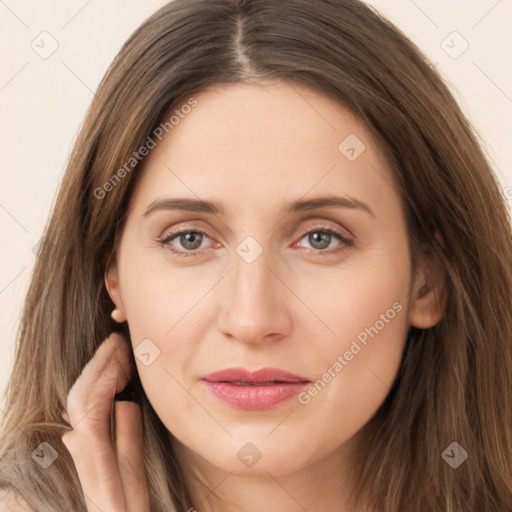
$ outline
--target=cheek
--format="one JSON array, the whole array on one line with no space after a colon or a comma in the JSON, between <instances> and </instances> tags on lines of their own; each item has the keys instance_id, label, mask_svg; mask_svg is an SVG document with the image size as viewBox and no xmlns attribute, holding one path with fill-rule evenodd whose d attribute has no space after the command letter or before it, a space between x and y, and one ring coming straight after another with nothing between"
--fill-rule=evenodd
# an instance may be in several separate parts
<instances>
[{"instance_id":1,"label":"cheek","mask_svg":"<svg viewBox=\"0 0 512 512\"><path fill-rule=\"evenodd\" d=\"M139 258L133 257L129 269L126 264L126 272L121 275L123 302L128 319L130 335L138 371L143 388L148 399L157 413L168 427L174 424L176 405L181 412L187 412L193 408L194 403L185 389L189 387L188 376L196 370L192 366L201 348L201 342L204 338L204 329L209 323L213 305L206 294L219 278L211 272L199 272L198 267L173 267L171 263L162 258L152 264L143 255ZM137 250L133 249L130 254L137 255ZM186 413L179 418L187 417Z\"/></svg>"},{"instance_id":2,"label":"cheek","mask_svg":"<svg viewBox=\"0 0 512 512\"><path fill-rule=\"evenodd\" d=\"M133 344L145 338L165 339L169 333L178 328L183 321L188 322L194 313L194 306L200 301L214 281L208 273L203 272L204 278L199 277L198 269L194 267L178 267L160 257L153 263L146 258L141 257L130 262L130 271L121 276L123 286L122 290L123 302L129 322L131 336Z\"/></svg>"},{"instance_id":3,"label":"cheek","mask_svg":"<svg viewBox=\"0 0 512 512\"><path fill-rule=\"evenodd\" d=\"M354 434L372 417L389 392L399 368L409 324L407 315L409 299L410 267L408 253L404 250L402 255L398 250L394 253L381 252L372 264L366 263L359 268L346 269L346 274L330 286L323 301L318 306L326 323L335 331L331 342L318 340L311 351L312 365L316 370L314 382L299 399L309 413L316 417L329 417L324 426L326 436L335 439L334 431L342 432L346 435ZM335 305L328 297L337 297Z\"/></svg>"},{"instance_id":4,"label":"cheek","mask_svg":"<svg viewBox=\"0 0 512 512\"><path fill-rule=\"evenodd\" d=\"M294 292L303 299L314 315L306 315L314 320L306 327L311 330L315 327L315 335L307 338L314 343L318 341L315 353L333 355L333 351L344 351L350 348L351 341L358 337L364 344L365 336L369 337L367 329L376 325L377 331L384 333L379 339L396 330L402 333L407 322L406 313L409 298L410 278L410 260L406 240L398 239L395 244L381 242L358 253L354 253L344 262L337 266L319 270L315 269L309 273L295 269L289 278L294 280ZM305 327L304 321L298 316L297 325Z\"/></svg>"}]
</instances>

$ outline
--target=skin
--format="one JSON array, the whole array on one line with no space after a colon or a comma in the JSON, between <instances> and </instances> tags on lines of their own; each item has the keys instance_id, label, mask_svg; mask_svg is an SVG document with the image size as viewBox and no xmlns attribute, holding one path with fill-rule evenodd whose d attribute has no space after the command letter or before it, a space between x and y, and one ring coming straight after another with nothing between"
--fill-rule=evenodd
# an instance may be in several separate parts
<instances>
[{"instance_id":1,"label":"skin","mask_svg":"<svg viewBox=\"0 0 512 512\"><path fill-rule=\"evenodd\" d=\"M62 434L62 441L73 457L84 495L88 511L117 512L149 512L149 497L143 459L144 450L141 409L138 404L131 402L116 402L115 407L116 428L114 433L115 445L111 441L111 429L110 425L112 402L115 391L121 391L126 385L133 372L129 356L130 347L122 337L114 333L100 345L91 361L85 367L68 394L66 411L62 412L62 417L73 429Z\"/></svg>"},{"instance_id":2,"label":"skin","mask_svg":"<svg viewBox=\"0 0 512 512\"><path fill-rule=\"evenodd\" d=\"M315 510L354 512L346 503L353 484L351 469L371 419L387 395L398 370L409 326L428 329L442 316L441 284L421 261L413 275L404 213L391 173L370 133L345 109L313 90L283 82L213 87L195 96L199 104L148 154L138 172L143 172L134 192L114 264L108 270L105 285L130 330L132 351L146 338L159 349L159 356L146 366L136 357L137 369L147 397L167 429L197 510L206 511ZM237 410L209 393L200 377L221 369L241 366L252 370L272 366L318 381L330 369L331 380L305 404L294 397L267 411ZM355 198L369 208L330 207L286 214L287 203L328 194ZM224 214L159 209L143 215L154 201L177 197L212 201L224 208ZM344 356L359 335L394 307L399 310L349 361ZM365 145L364 151L352 162L337 148L349 134L355 134ZM157 239L168 237L173 230L201 231L206 234L192 251L178 235L163 245ZM264 251L250 264L236 251L247 236L253 237ZM262 459L249 468L236 455L249 442L258 448ZM324 247L307 233L325 232L325 228L338 229L349 243L331 235ZM194 253L198 256L178 257L168 248ZM340 355L345 363L341 371L332 370Z\"/></svg>"}]
</instances>

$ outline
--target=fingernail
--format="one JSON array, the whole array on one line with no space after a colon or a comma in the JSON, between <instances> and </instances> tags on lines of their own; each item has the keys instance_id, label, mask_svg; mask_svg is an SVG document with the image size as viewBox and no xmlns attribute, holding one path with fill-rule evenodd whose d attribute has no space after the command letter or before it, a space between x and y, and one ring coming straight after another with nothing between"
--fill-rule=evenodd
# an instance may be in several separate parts
<instances>
[{"instance_id":1,"label":"fingernail","mask_svg":"<svg viewBox=\"0 0 512 512\"><path fill-rule=\"evenodd\" d=\"M116 393L114 397L115 401L130 401L138 403L138 395L135 389L132 381L130 381L123 390L118 393Z\"/></svg>"}]
</instances>

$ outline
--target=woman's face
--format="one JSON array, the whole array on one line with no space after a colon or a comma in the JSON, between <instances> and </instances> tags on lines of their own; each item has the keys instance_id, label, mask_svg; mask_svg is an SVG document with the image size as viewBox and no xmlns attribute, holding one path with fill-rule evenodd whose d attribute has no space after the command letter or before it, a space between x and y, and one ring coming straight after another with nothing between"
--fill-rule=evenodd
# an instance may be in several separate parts
<instances>
[{"instance_id":1,"label":"woman's face","mask_svg":"<svg viewBox=\"0 0 512 512\"><path fill-rule=\"evenodd\" d=\"M404 214L391 174L369 133L344 108L307 88L280 82L268 85L238 85L210 89L195 96L195 107L181 109L172 128L144 159L141 178L132 197L115 264L109 271L110 290L117 305L126 313L141 382L147 396L160 419L189 454L230 472L277 476L311 465L349 444L382 404L397 373L413 311L414 286ZM243 368L249 372L272 367L275 373L210 375L221 370Z\"/></svg>"}]
</instances>

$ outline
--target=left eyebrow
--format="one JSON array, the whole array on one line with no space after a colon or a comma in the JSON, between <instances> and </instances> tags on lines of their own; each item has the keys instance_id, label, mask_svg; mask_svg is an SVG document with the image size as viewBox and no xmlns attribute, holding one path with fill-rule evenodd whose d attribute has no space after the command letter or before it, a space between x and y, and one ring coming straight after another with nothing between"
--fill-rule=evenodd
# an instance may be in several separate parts
<instances>
[{"instance_id":1,"label":"left eyebrow","mask_svg":"<svg viewBox=\"0 0 512 512\"><path fill-rule=\"evenodd\" d=\"M353 197L347 196L324 195L306 200L299 199L292 202L285 208L286 213L295 213L332 207L356 209L362 210L375 217L373 210L365 203ZM167 199L156 200L149 204L143 216L146 217L156 210L176 210L205 213L215 215L219 214L224 215L225 211L223 207L213 202L189 198L165 198Z\"/></svg>"},{"instance_id":2,"label":"left eyebrow","mask_svg":"<svg viewBox=\"0 0 512 512\"><path fill-rule=\"evenodd\" d=\"M375 217L373 210L365 203L353 197L347 196L324 195L307 200L298 200L293 202L288 206L287 213L291 213L314 210L323 208L334 207L338 207L364 210L372 216Z\"/></svg>"}]
</instances>

